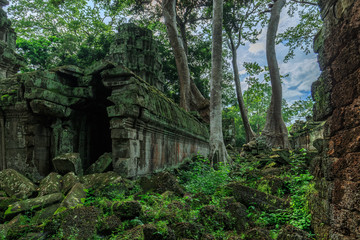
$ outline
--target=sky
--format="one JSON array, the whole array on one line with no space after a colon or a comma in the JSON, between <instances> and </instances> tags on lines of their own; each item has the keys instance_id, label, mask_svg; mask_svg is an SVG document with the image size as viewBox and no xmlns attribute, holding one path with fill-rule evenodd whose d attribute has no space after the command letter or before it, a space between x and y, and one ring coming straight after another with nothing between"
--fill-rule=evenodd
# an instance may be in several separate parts
<instances>
[{"instance_id":1,"label":"sky","mask_svg":"<svg viewBox=\"0 0 360 240\"><path fill-rule=\"evenodd\" d=\"M298 48L295 52L295 57L286 63L282 62L289 49L282 44L276 45L276 53L281 75L290 74L283 82L283 96L289 104L296 100L304 99L311 94L311 84L316 81L320 74L319 66L317 60L317 54L311 53L307 55ZM244 62L256 62L261 66L267 66L265 49L266 33L266 29L263 30L259 37L259 41L254 44L249 43L244 46L241 46L238 50L238 59L242 90L247 90L247 85L244 80L247 76L246 72L242 64ZM285 8L282 12L278 32L283 32L286 28L296 25L297 17L289 17Z\"/></svg>"}]
</instances>

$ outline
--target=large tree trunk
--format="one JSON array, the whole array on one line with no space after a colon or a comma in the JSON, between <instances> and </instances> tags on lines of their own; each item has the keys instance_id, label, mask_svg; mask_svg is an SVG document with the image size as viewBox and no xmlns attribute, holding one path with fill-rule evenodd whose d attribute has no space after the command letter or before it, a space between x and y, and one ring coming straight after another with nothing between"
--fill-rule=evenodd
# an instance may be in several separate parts
<instances>
[{"instance_id":1,"label":"large tree trunk","mask_svg":"<svg viewBox=\"0 0 360 240\"><path fill-rule=\"evenodd\" d=\"M180 106L187 111L191 110L190 109L190 99L191 95L190 90L190 73L188 65L188 62L184 45L179 36L177 27L176 18L176 0L163 0L163 13L170 43L174 53L178 74L179 78L180 92Z\"/></svg>"},{"instance_id":2,"label":"large tree trunk","mask_svg":"<svg viewBox=\"0 0 360 240\"><path fill-rule=\"evenodd\" d=\"M222 69L222 29L223 7L223 0L213 0L213 23L212 54L212 64L211 81L210 88L211 86L210 105L210 153L209 158L212 164L216 164L221 162L226 163L228 159L228 155L225 147L223 139L222 126L222 104L221 100L222 96L221 91Z\"/></svg>"},{"instance_id":3,"label":"large tree trunk","mask_svg":"<svg viewBox=\"0 0 360 240\"><path fill-rule=\"evenodd\" d=\"M271 15L267 32L266 47L266 52L270 75L271 78L272 92L271 104L268 110L265 127L263 133L266 138L267 143L272 147L289 148L288 132L282 117L282 111L281 113L282 103L282 89L280 76L277 59L276 60L275 43L276 33L277 33L281 11L285 4L286 0L277 0L274 4L271 11Z\"/></svg>"},{"instance_id":4,"label":"large tree trunk","mask_svg":"<svg viewBox=\"0 0 360 240\"><path fill-rule=\"evenodd\" d=\"M210 104L209 100L204 97L199 90L196 85L193 79L191 79L190 85L191 93L190 110L193 111L198 111L202 119L207 123L211 122L210 121Z\"/></svg>"},{"instance_id":5,"label":"large tree trunk","mask_svg":"<svg viewBox=\"0 0 360 240\"><path fill-rule=\"evenodd\" d=\"M232 62L234 74L234 78L236 89L237 98L241 115L245 131L246 138L246 142L248 142L252 140L255 136L255 134L252 129L249 122L247 114L247 110L245 106L242 93L238 68L237 61L237 56L236 49L233 42L232 38L229 34L230 41L230 45L232 53Z\"/></svg>"},{"instance_id":6,"label":"large tree trunk","mask_svg":"<svg viewBox=\"0 0 360 240\"><path fill-rule=\"evenodd\" d=\"M163 0L163 13L170 43L174 53L179 79L180 91L180 106L184 108L185 110L198 111L200 115L205 122L209 122L210 116L209 118L210 112L209 107L210 105L209 100L204 97L198 89L194 82L190 77L190 71L188 66L187 51L186 27L185 23L179 22L181 37L179 36L177 27L176 8L176 0Z\"/></svg>"}]
</instances>

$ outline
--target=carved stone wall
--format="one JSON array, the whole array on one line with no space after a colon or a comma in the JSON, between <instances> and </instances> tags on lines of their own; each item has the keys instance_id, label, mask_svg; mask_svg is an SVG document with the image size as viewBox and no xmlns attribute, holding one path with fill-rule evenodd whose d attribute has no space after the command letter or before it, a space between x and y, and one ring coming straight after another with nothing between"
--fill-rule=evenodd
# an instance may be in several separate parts
<instances>
[{"instance_id":1,"label":"carved stone wall","mask_svg":"<svg viewBox=\"0 0 360 240\"><path fill-rule=\"evenodd\" d=\"M112 89L112 93L109 99L115 105L108 107L108 114L111 119L110 123L112 142L114 170L127 177L132 177L149 173L179 164L185 158L197 154L207 155L209 150L208 139L209 135L207 127L170 100L165 97L158 89L148 84L129 70L119 66L111 69L103 71L102 74L104 84Z\"/></svg>"},{"instance_id":2,"label":"carved stone wall","mask_svg":"<svg viewBox=\"0 0 360 240\"><path fill-rule=\"evenodd\" d=\"M199 153L206 155L208 151L208 128L192 116L184 111L162 93L163 81L162 67L157 52L157 44L152 38L151 31L129 24L119 27L119 32L107 58L84 70L74 66L65 66L46 71L38 71L11 76L0 80L0 169L13 168L36 181L54 169L51 162L54 157L64 153L79 153L82 161L82 167L86 169L105 152L113 152L113 169L128 178L149 173L179 164L184 158Z\"/></svg>"},{"instance_id":3,"label":"carved stone wall","mask_svg":"<svg viewBox=\"0 0 360 240\"><path fill-rule=\"evenodd\" d=\"M18 71L20 67L25 65L22 58L17 54L15 53L16 41L16 35L14 31L11 27L11 23L2 7L8 5L8 1L4 0L0 0L0 79L8 77L14 74Z\"/></svg>"},{"instance_id":4,"label":"carved stone wall","mask_svg":"<svg viewBox=\"0 0 360 240\"><path fill-rule=\"evenodd\" d=\"M360 43L360 0L320 0L319 3L324 21L324 27L315 39L315 49L319 54L319 63L322 73L318 81L313 84L312 93L315 101L314 112L315 120L326 120L323 144L321 155L313 161L312 171L316 178L316 185L317 193L313 196L311 207L313 214L313 227L319 239L360 239L360 53L359 49Z\"/></svg>"}]
</instances>

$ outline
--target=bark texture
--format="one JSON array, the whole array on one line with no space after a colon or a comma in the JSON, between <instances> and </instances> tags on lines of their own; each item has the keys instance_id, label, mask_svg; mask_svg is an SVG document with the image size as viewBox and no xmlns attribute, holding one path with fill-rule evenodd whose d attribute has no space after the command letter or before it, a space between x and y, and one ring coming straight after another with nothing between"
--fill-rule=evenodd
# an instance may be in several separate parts
<instances>
[{"instance_id":1,"label":"bark texture","mask_svg":"<svg viewBox=\"0 0 360 240\"><path fill-rule=\"evenodd\" d=\"M209 157L212 164L216 164L221 162L227 163L228 155L224 143L223 139L222 126L222 108L221 95L222 65L222 29L223 7L223 0L213 0L213 23L212 54L212 61L211 84L210 107L210 153Z\"/></svg>"},{"instance_id":2,"label":"bark texture","mask_svg":"<svg viewBox=\"0 0 360 240\"><path fill-rule=\"evenodd\" d=\"M280 18L280 13L286 2L286 0L277 0L274 4L271 11L271 15L269 23L267 32L266 47L266 53L269 70L271 79L272 93L271 103L267 113L266 124L263 133L269 146L274 147L289 148L288 132L282 117L282 89L280 76L278 64L276 57L275 44L275 40Z\"/></svg>"},{"instance_id":3,"label":"bark texture","mask_svg":"<svg viewBox=\"0 0 360 240\"><path fill-rule=\"evenodd\" d=\"M180 106L187 111L191 110L190 109L190 96L191 98L190 89L190 74L187 57L183 42L180 37L178 33L177 25L176 20L176 0L163 0L162 5L163 3L163 13L170 43L174 53L179 79L180 91Z\"/></svg>"}]
</instances>

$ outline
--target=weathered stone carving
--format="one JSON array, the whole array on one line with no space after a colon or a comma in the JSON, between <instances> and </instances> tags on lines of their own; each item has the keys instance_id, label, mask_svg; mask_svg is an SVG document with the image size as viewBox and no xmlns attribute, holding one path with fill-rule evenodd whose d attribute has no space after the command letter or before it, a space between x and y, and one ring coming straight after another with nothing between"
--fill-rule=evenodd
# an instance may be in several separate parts
<instances>
[{"instance_id":1,"label":"weathered stone carving","mask_svg":"<svg viewBox=\"0 0 360 240\"><path fill-rule=\"evenodd\" d=\"M14 31L11 27L11 23L2 7L8 5L8 1L2 0L0 2L0 80L4 78L8 77L14 74L18 71L20 67L25 65L22 58L17 54L15 53L16 41L16 35Z\"/></svg>"},{"instance_id":2,"label":"weathered stone carving","mask_svg":"<svg viewBox=\"0 0 360 240\"><path fill-rule=\"evenodd\" d=\"M317 147L320 151L320 156L314 159L312 165L312 171L316 178L316 185L317 193L312 196L311 205L314 231L319 239L360 239L360 142L360 60L359 56L360 34L360 1L352 0L320 0L321 15L324 20L324 27L315 40L315 49L318 53L320 67L323 72L318 81L313 84L312 93L315 101L314 114L316 120L326 120L323 136L324 140L317 142Z\"/></svg>"},{"instance_id":3,"label":"weathered stone carving","mask_svg":"<svg viewBox=\"0 0 360 240\"><path fill-rule=\"evenodd\" d=\"M84 70L74 66L59 67L51 70L19 74L0 80L0 169L13 168L33 179L39 179L55 169L51 164L51 159L62 154L79 152L82 168L86 169L106 152L112 152L113 169L124 176L131 177L148 173L178 164L186 157L197 153L208 154L208 128L180 108L162 93L163 79L160 60L157 54L157 44L152 38L151 31L127 24L119 28L119 32L107 58Z\"/></svg>"}]
</instances>

